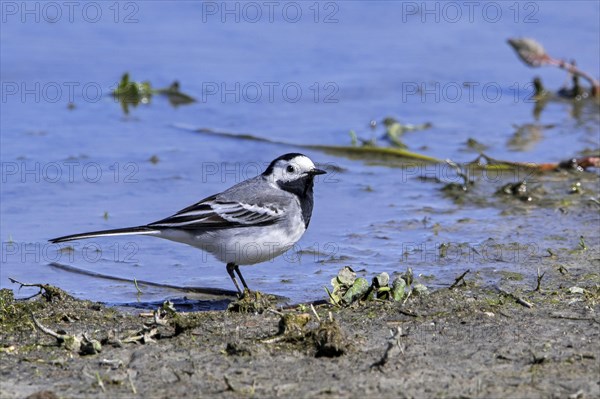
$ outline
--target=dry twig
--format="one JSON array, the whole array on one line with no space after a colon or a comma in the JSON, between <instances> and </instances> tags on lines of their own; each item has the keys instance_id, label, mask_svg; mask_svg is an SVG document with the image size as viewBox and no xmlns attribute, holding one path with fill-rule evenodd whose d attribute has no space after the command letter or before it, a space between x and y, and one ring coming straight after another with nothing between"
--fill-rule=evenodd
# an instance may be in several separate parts
<instances>
[{"instance_id":1,"label":"dry twig","mask_svg":"<svg viewBox=\"0 0 600 399\"><path fill-rule=\"evenodd\" d=\"M533 304L514 294L502 289L498 290L504 295L513 299L519 304L523 306L528 308L532 308Z\"/></svg>"},{"instance_id":2,"label":"dry twig","mask_svg":"<svg viewBox=\"0 0 600 399\"><path fill-rule=\"evenodd\" d=\"M535 287L534 291L540 291L541 287L541 282L546 272L540 274L540 269L538 266L537 271L537 280L536 289Z\"/></svg>"},{"instance_id":3,"label":"dry twig","mask_svg":"<svg viewBox=\"0 0 600 399\"><path fill-rule=\"evenodd\" d=\"M456 278L454 283L449 287L449 289L453 289L454 288L462 281L464 281L464 277L470 272L470 269L468 269Z\"/></svg>"}]
</instances>

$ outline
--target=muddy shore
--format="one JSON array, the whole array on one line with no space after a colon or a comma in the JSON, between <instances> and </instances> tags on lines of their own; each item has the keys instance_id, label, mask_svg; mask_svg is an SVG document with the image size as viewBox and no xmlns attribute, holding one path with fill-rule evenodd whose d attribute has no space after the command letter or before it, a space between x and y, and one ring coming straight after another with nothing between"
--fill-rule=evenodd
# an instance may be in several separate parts
<instances>
[{"instance_id":1,"label":"muddy shore","mask_svg":"<svg viewBox=\"0 0 600 399\"><path fill-rule=\"evenodd\" d=\"M308 306L257 313L221 311L180 313L164 310L154 317L77 299L51 287L42 290L43 295L27 301L13 301L11 290L2 290L0 301L1 398L188 397L525 397L587 398L600 397L600 295L599 250L597 246L569 253L569 262L559 262L550 255L539 264L547 271L537 292L536 282L508 275L495 286L485 285L479 273L469 274L453 288L438 289L427 295L410 297L403 304L387 301L358 303L344 309L324 304L316 307L320 322ZM82 340L78 346L67 345L73 341L51 337L35 326L32 316L41 327Z\"/></svg>"}]
</instances>

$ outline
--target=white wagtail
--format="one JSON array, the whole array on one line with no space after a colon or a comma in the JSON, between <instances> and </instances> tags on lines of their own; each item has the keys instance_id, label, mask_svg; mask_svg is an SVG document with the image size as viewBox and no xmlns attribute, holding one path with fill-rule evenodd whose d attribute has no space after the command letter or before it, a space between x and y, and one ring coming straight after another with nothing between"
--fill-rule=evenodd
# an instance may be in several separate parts
<instances>
[{"instance_id":1,"label":"white wagtail","mask_svg":"<svg viewBox=\"0 0 600 399\"><path fill-rule=\"evenodd\" d=\"M306 156L298 153L289 153L274 159L262 174L239 183L221 193L210 196L184 209L169 217L147 225L77 234L51 239L52 243L106 236L137 235L148 235L183 243L202 249L226 264L226 269L239 293L243 296L233 271L236 271L245 289L248 287L239 269L239 265L250 265L266 261L280 255L292 247L301 237L309 226L313 208L313 190L314 176L327 172L316 168L313 162Z\"/></svg>"}]
</instances>

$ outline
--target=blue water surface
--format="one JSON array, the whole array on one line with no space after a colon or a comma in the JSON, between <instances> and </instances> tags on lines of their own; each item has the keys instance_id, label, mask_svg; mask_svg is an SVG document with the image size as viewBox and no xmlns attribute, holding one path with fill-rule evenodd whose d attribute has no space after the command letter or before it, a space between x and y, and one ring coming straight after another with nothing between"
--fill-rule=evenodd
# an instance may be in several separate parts
<instances>
[{"instance_id":1,"label":"blue water surface","mask_svg":"<svg viewBox=\"0 0 600 399\"><path fill-rule=\"evenodd\" d=\"M399 1L273 2L272 10L262 2L126 1L120 2L76 2L71 16L61 2L53 9L45 3L3 2L0 44L2 186L0 207L2 252L0 287L15 287L8 279L56 284L78 297L115 303L139 300L134 284L80 275L49 266L53 261L101 274L181 286L233 288L223 265L193 248L147 237L106 238L77 243L73 253L46 244L49 238L72 233L144 224L169 215L186 206L258 173L272 158L299 149L291 145L237 140L192 132L191 127L250 134L284 143L350 145L350 129L367 141L383 132L369 128L369 123L391 116L406 124L432 123L432 128L403 136L410 150L466 163L478 155L465 149L469 137L487 146L488 156L515 161L556 162L598 147L598 115L593 105L576 114L570 102L550 103L536 121L530 96L532 77L540 76L548 88L560 88L567 74L554 68L530 69L519 61L505 40L513 36L535 37L556 58L575 58L580 68L600 76L600 3L592 1L482 2L403 2ZM323 298L323 288L344 264L371 276L381 271L401 271L411 264L404 254L417 244L453 240L480 243L492 237L508 240L514 225L496 230L499 209L457 205L440 194L438 185L426 183L407 171L304 149L315 162L334 165L329 176L316 181L315 209L310 228L293 252L267 263L242 269L252 288L288 297L293 302ZM178 80L183 91L197 98L196 103L174 107L160 95L126 113L110 94L125 71L135 80L151 82L153 87L165 87ZM432 259L412 262L416 272L435 276L440 285L465 268L465 259L443 267ZM525 149L515 149L508 144L519 124L552 125ZM481 222L480 226L436 236L430 227L437 222L449 225L467 217ZM153 301L176 294L166 289L146 288L140 300Z\"/></svg>"}]
</instances>

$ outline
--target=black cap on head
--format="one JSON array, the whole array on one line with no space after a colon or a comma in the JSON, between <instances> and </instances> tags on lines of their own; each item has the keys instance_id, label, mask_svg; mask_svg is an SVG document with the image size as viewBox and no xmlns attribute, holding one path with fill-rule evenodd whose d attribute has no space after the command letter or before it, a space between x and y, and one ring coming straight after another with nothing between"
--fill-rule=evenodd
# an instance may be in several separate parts
<instances>
[{"instance_id":1,"label":"black cap on head","mask_svg":"<svg viewBox=\"0 0 600 399\"><path fill-rule=\"evenodd\" d=\"M288 161L296 157L301 156L305 156L304 154L298 153L287 153L273 160L267 168L263 173L262 175L267 176L271 174L276 163L281 160Z\"/></svg>"}]
</instances>

